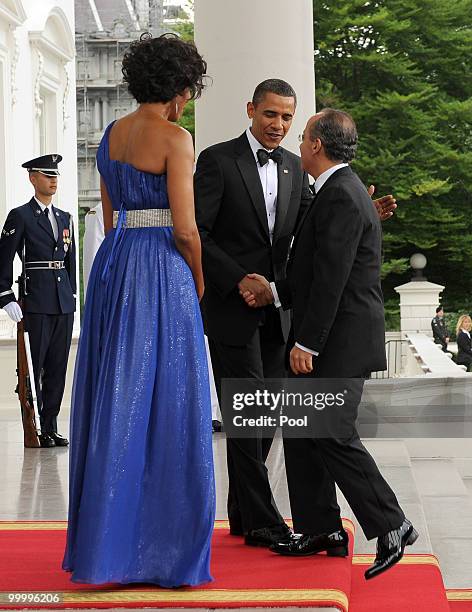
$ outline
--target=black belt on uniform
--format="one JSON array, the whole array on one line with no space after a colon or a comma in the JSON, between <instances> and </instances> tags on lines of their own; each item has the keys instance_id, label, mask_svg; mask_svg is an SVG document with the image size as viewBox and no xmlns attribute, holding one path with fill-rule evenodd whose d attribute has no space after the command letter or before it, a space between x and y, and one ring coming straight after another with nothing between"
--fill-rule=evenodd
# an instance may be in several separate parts
<instances>
[{"instance_id":1,"label":"black belt on uniform","mask_svg":"<svg viewBox=\"0 0 472 612\"><path fill-rule=\"evenodd\" d=\"M64 269L64 261L32 261L24 263L26 270L46 270L50 269L53 270L57 270Z\"/></svg>"}]
</instances>

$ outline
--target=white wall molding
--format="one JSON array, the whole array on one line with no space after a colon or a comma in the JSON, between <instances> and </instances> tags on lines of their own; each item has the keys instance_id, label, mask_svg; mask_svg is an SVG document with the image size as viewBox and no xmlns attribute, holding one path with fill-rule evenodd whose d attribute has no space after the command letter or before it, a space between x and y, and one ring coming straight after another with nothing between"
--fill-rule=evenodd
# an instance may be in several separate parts
<instances>
[{"instance_id":1,"label":"white wall molding","mask_svg":"<svg viewBox=\"0 0 472 612\"><path fill-rule=\"evenodd\" d=\"M27 15L20 0L2 0L0 3L0 20L6 21L6 22L15 26L19 26L27 19Z\"/></svg>"}]
</instances>

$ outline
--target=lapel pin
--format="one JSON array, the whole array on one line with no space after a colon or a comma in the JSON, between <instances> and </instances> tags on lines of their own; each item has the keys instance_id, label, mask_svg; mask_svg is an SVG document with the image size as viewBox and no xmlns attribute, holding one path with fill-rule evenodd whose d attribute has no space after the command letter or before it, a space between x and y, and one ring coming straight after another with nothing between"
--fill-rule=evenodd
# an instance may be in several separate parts
<instances>
[{"instance_id":1,"label":"lapel pin","mask_svg":"<svg viewBox=\"0 0 472 612\"><path fill-rule=\"evenodd\" d=\"M289 170L285 168L283 170L284 174L288 174Z\"/></svg>"},{"instance_id":2,"label":"lapel pin","mask_svg":"<svg viewBox=\"0 0 472 612\"><path fill-rule=\"evenodd\" d=\"M57 212L56 211L56 216L59 217L59 213Z\"/></svg>"}]
</instances>

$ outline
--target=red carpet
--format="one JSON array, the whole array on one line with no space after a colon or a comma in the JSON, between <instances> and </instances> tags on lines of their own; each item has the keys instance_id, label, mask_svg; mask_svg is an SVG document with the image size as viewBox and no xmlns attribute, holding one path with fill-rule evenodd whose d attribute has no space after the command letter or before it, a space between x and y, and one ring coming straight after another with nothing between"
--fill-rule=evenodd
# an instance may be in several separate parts
<instances>
[{"instance_id":1,"label":"red carpet","mask_svg":"<svg viewBox=\"0 0 472 612\"><path fill-rule=\"evenodd\" d=\"M472 612L472 589L448 589L446 594L449 602L450 610L454 612Z\"/></svg>"},{"instance_id":2,"label":"red carpet","mask_svg":"<svg viewBox=\"0 0 472 612\"><path fill-rule=\"evenodd\" d=\"M349 612L450 612L450 609L437 559L432 555L405 555L401 562L393 569L370 581L365 581L364 572L367 566L371 564L374 557L370 555L355 555L353 559L352 574L352 582Z\"/></svg>"},{"instance_id":3,"label":"red carpet","mask_svg":"<svg viewBox=\"0 0 472 612\"><path fill-rule=\"evenodd\" d=\"M230 537L226 521L217 521L213 538L212 555L212 572L215 579L213 583L196 588L163 589L144 584L131 586L111 585L101 587L71 583L68 574L60 570L65 542L65 522L0 522L0 609L75 608L163 608L331 607L348 612L472 612L472 590L445 590L437 560L433 555L407 555L394 569L371 581L364 581L364 570L374 560L372 555L358 555L344 559L327 558L323 555L297 559L280 557L265 549L245 547L241 538ZM60 601L44 605L48 594L59 594ZM353 527L351 521L345 521L345 526L353 536ZM43 601L42 606L34 602L34 594ZM8 594L16 594L18 599L11 602Z\"/></svg>"},{"instance_id":4,"label":"red carpet","mask_svg":"<svg viewBox=\"0 0 472 612\"><path fill-rule=\"evenodd\" d=\"M296 559L289 559L278 556L263 548L250 548L244 545L241 538L229 536L226 523L219 521L214 532L212 552L212 572L215 579L213 583L196 588L162 589L146 585L96 587L71 583L68 574L60 570L65 542L65 522L0 522L0 608L13 609L47 607L32 603L8 604L7 593L39 591L43 593L61 593L62 603L50 603L53 608L180 607L235 608L246 607L320 607L332 605L347 612L351 586L351 559L326 559L325 555ZM352 533L352 524L346 520L345 527Z\"/></svg>"}]
</instances>

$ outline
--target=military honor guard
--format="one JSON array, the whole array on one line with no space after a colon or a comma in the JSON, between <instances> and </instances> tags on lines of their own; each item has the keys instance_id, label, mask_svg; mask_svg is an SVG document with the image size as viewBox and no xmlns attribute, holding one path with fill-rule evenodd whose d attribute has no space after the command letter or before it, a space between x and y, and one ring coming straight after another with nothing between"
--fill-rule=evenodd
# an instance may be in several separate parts
<instances>
[{"instance_id":1,"label":"military honor guard","mask_svg":"<svg viewBox=\"0 0 472 612\"><path fill-rule=\"evenodd\" d=\"M449 340L449 332L446 327L444 316L444 311L442 306L438 306L436 309L436 316L432 319L431 324L433 335L434 342L441 345L443 352L447 352L447 348Z\"/></svg>"},{"instance_id":2,"label":"military honor guard","mask_svg":"<svg viewBox=\"0 0 472 612\"><path fill-rule=\"evenodd\" d=\"M25 330L29 335L40 422L40 432L39 439L41 447L68 446L68 440L57 432L57 417L59 413L64 390L67 366L72 334L76 297L76 276L75 245L72 218L70 214L52 205L52 198L56 192L59 174L58 164L63 158L57 154L41 156L21 165L27 169L35 194L29 202L10 211L0 237L0 305L14 322L19 322L24 317ZM16 253L22 259L22 277L24 288L23 310L17 301L13 289L13 263Z\"/></svg>"}]
</instances>

